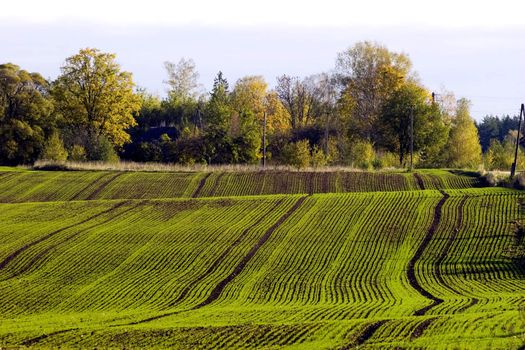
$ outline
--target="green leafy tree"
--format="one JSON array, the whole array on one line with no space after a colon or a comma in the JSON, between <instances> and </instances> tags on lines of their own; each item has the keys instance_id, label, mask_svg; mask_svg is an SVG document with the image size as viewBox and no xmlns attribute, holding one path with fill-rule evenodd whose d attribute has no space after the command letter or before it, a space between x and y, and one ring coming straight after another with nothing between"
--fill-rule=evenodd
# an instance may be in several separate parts
<instances>
[{"instance_id":1,"label":"green leafy tree","mask_svg":"<svg viewBox=\"0 0 525 350\"><path fill-rule=\"evenodd\" d=\"M67 160L68 156L68 153L65 148L62 140L57 132L53 132L46 142L45 142L43 150L40 158L44 160L63 161Z\"/></svg>"},{"instance_id":2,"label":"green leafy tree","mask_svg":"<svg viewBox=\"0 0 525 350\"><path fill-rule=\"evenodd\" d=\"M284 148L282 152L281 158L284 163L295 167L299 169L309 167L311 160L310 148L309 141L305 139L299 141L287 144Z\"/></svg>"},{"instance_id":3,"label":"green leafy tree","mask_svg":"<svg viewBox=\"0 0 525 350\"><path fill-rule=\"evenodd\" d=\"M448 158L448 166L459 168L475 168L481 164L481 148L479 140L478 132L473 119L470 117L469 106L470 102L465 99L460 99L458 103L446 149Z\"/></svg>"},{"instance_id":4,"label":"green leafy tree","mask_svg":"<svg viewBox=\"0 0 525 350\"><path fill-rule=\"evenodd\" d=\"M350 157L352 166L357 167L363 169L370 169L373 165L372 163L376 156L373 145L369 141L357 140L351 144L350 149Z\"/></svg>"},{"instance_id":5,"label":"green leafy tree","mask_svg":"<svg viewBox=\"0 0 525 350\"><path fill-rule=\"evenodd\" d=\"M79 51L79 53L66 59L65 65L61 69L61 74L55 82L54 93L58 108L63 117L65 124L80 129L86 129L91 140L98 139L102 136L114 146L119 147L130 141L130 135L125 131L136 124L134 114L140 110L140 98L133 91L134 86L131 73L123 71L115 61L116 55L102 52L96 49L88 48Z\"/></svg>"},{"instance_id":6,"label":"green leafy tree","mask_svg":"<svg viewBox=\"0 0 525 350\"><path fill-rule=\"evenodd\" d=\"M352 47L338 54L336 65L336 70L341 87L346 100L351 104L351 117L350 130L351 136L367 139L373 142L377 141L376 125L383 105L404 81L412 79L414 75L411 71L412 64L406 54L390 52L385 46L366 41L358 43Z\"/></svg>"},{"instance_id":7,"label":"green leafy tree","mask_svg":"<svg viewBox=\"0 0 525 350\"><path fill-rule=\"evenodd\" d=\"M399 158L399 164L404 165L411 146L411 120L413 116L414 138L414 152L421 152L427 166L438 166L440 162L439 158L447 141L448 129L443 120L441 112L436 104L429 104L430 96L428 91L414 82L407 82L397 89L385 103L380 114L379 123L381 134L378 144L388 151L397 153Z\"/></svg>"},{"instance_id":8,"label":"green leafy tree","mask_svg":"<svg viewBox=\"0 0 525 350\"><path fill-rule=\"evenodd\" d=\"M52 116L53 105L48 92L49 84L39 73L30 73L11 63L0 65L0 163L11 164L30 163L36 160L40 154L47 134L53 129L55 122Z\"/></svg>"},{"instance_id":9,"label":"green leafy tree","mask_svg":"<svg viewBox=\"0 0 525 350\"><path fill-rule=\"evenodd\" d=\"M491 170L509 170L511 167L514 160L515 146L517 134L517 130L510 130L503 142L498 141L498 139L492 139L489 148L485 154L485 163L487 168ZM519 147L518 152L518 169L525 169L525 156L522 147Z\"/></svg>"},{"instance_id":10,"label":"green leafy tree","mask_svg":"<svg viewBox=\"0 0 525 350\"><path fill-rule=\"evenodd\" d=\"M147 129L151 127L155 127L161 125L163 121L163 111L162 100L157 96L147 92L144 88L138 88L136 92L140 100L141 107L139 112L135 118L137 123L136 127L142 129Z\"/></svg>"},{"instance_id":11,"label":"green leafy tree","mask_svg":"<svg viewBox=\"0 0 525 350\"><path fill-rule=\"evenodd\" d=\"M210 99L207 104L205 110L205 118L208 128L219 130L229 130L232 111L231 100L230 102L229 84L220 71L215 79L212 91L210 95Z\"/></svg>"}]
</instances>

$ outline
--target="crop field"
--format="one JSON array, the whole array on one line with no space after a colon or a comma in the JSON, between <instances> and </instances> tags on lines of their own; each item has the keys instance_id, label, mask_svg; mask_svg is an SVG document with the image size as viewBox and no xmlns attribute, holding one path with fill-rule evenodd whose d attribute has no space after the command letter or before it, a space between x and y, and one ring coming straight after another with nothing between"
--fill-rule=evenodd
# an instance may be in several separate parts
<instances>
[{"instance_id":1,"label":"crop field","mask_svg":"<svg viewBox=\"0 0 525 350\"><path fill-rule=\"evenodd\" d=\"M277 171L259 172L210 172L206 173L184 172L67 171L28 171L6 168L0 170L0 203L86 200L105 199L146 199L245 196L277 194L299 194L393 191L402 191L449 188L453 189L477 187L481 186L479 178L470 174L440 170L426 171L420 173L386 172L281 172Z\"/></svg>"},{"instance_id":2,"label":"crop field","mask_svg":"<svg viewBox=\"0 0 525 350\"><path fill-rule=\"evenodd\" d=\"M425 171L414 173L311 172L191 173L13 171L0 168L0 347L48 348L299 349L403 348L468 349L523 349L525 345L525 265L505 254L515 241L510 222L521 216L519 200L525 198L521 191L499 188L483 188L478 178L461 172Z\"/></svg>"}]
</instances>

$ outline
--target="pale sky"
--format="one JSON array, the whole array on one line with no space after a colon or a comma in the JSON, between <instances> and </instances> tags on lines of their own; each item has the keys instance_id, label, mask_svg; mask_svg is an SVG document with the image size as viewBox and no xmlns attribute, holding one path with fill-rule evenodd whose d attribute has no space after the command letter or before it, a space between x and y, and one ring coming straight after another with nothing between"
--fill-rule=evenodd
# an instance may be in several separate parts
<instances>
[{"instance_id":1,"label":"pale sky","mask_svg":"<svg viewBox=\"0 0 525 350\"><path fill-rule=\"evenodd\" d=\"M91 0L87 2L19 0L3 2L0 13L0 62L12 62L30 71L37 71L47 77L56 78L64 59L84 47L96 47L104 51L116 53L123 69L133 72L136 84L163 95L165 88L161 82L166 78L162 62L168 60L177 62L181 57L194 58L204 87L209 87L217 70L223 70L231 85L243 75L263 75L272 86L275 82L275 76L285 74L304 76L331 70L337 54L359 41L370 40L386 45L390 50L404 52L409 55L424 85L431 90L438 91L443 87L454 92L456 96L469 98L473 102L472 113L477 120L486 114L515 114L525 97L525 1L388 1L384 0L350 1L337 0L299 1L272 0L258 1L207 1L164 1L160 0L132 1Z\"/></svg>"}]
</instances>

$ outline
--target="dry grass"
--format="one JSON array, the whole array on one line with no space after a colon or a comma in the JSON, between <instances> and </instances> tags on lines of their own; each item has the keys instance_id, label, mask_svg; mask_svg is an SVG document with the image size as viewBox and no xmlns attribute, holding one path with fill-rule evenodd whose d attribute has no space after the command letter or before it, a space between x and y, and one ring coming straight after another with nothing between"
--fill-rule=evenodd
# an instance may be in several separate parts
<instances>
[{"instance_id":1,"label":"dry grass","mask_svg":"<svg viewBox=\"0 0 525 350\"><path fill-rule=\"evenodd\" d=\"M41 170L65 170L78 171L82 170L86 171L133 171L156 172L248 172L271 171L302 172L363 172L364 170L356 168L341 166L311 167L303 168L299 169L295 167L278 165L270 165L265 168L259 165L201 165L185 166L176 164L162 163L142 163L122 161L116 163L94 162L68 162L47 161L36 161L32 169ZM388 168L380 170L380 172L399 172L404 170L402 169Z\"/></svg>"}]
</instances>

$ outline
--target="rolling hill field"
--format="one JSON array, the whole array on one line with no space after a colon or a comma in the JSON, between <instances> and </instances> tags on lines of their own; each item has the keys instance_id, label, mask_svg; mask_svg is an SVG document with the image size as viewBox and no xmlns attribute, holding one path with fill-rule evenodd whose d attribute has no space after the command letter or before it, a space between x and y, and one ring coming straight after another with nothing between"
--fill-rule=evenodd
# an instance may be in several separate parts
<instances>
[{"instance_id":1,"label":"rolling hill field","mask_svg":"<svg viewBox=\"0 0 525 350\"><path fill-rule=\"evenodd\" d=\"M442 170L411 173L321 172L211 172L207 173L56 171L36 171L1 168L0 179L0 347L68 348L279 349L422 348L517 349L525 347L525 265L506 256L514 241L510 223L521 216L519 199L525 197L521 191L482 187L483 183L472 174Z\"/></svg>"}]
</instances>

